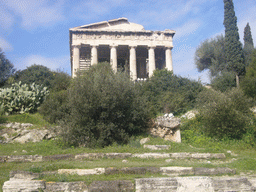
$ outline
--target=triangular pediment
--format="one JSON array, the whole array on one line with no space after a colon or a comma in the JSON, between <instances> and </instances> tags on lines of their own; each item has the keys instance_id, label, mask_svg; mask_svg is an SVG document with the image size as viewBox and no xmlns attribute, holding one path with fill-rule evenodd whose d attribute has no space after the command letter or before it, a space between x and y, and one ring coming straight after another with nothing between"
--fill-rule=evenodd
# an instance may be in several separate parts
<instances>
[{"instance_id":1,"label":"triangular pediment","mask_svg":"<svg viewBox=\"0 0 256 192\"><path fill-rule=\"evenodd\" d=\"M111 20L107 21L104 21L87 25L76 27L69 30L75 30L88 31L92 30L113 31L143 31L144 29L144 27L142 25L134 23L130 23L127 18L120 18Z\"/></svg>"}]
</instances>

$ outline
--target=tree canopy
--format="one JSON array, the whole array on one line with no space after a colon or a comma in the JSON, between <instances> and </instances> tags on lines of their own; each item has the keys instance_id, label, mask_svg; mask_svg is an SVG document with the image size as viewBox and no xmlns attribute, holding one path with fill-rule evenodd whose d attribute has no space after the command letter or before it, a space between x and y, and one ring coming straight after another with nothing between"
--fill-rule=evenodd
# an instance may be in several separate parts
<instances>
[{"instance_id":1,"label":"tree canopy","mask_svg":"<svg viewBox=\"0 0 256 192\"><path fill-rule=\"evenodd\" d=\"M228 70L231 71L235 72L237 77L237 87L239 84L239 76L244 74L245 72L245 65L244 56L241 43L239 40L239 36L237 24L237 17L235 16L234 5L232 0L224 0L224 23L223 23L225 27L225 53L227 65Z\"/></svg>"},{"instance_id":2,"label":"tree canopy","mask_svg":"<svg viewBox=\"0 0 256 192\"><path fill-rule=\"evenodd\" d=\"M247 23L246 27L244 29L244 48L245 62L247 67L250 64L251 60L251 55L254 49L254 45L252 37L251 30L249 23Z\"/></svg>"},{"instance_id":3,"label":"tree canopy","mask_svg":"<svg viewBox=\"0 0 256 192\"><path fill-rule=\"evenodd\" d=\"M247 95L253 98L256 98L256 50L254 50L252 54L251 61L251 62L247 68L246 70L246 74L242 82L241 81L241 86L245 93Z\"/></svg>"},{"instance_id":4,"label":"tree canopy","mask_svg":"<svg viewBox=\"0 0 256 192\"><path fill-rule=\"evenodd\" d=\"M15 70L13 65L6 57L4 53L0 47L0 86L3 86L6 80L13 74Z\"/></svg>"},{"instance_id":5,"label":"tree canopy","mask_svg":"<svg viewBox=\"0 0 256 192\"><path fill-rule=\"evenodd\" d=\"M209 69L211 78L216 76L221 72L225 70L227 70L225 52L224 46L225 42L225 39L223 35L218 35L218 36L212 39L208 39L202 42L197 48L195 54L195 63L199 72Z\"/></svg>"}]
</instances>

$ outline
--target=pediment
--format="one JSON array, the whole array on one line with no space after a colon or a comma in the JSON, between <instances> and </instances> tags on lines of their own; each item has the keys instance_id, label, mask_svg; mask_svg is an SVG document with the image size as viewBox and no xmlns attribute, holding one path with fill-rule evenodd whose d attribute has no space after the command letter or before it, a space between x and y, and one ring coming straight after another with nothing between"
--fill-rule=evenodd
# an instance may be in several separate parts
<instances>
[{"instance_id":1,"label":"pediment","mask_svg":"<svg viewBox=\"0 0 256 192\"><path fill-rule=\"evenodd\" d=\"M120 18L111 20L107 21L104 21L87 25L76 27L69 30L73 31L71 30L88 31L92 30L103 31L144 31L144 27L142 25L134 23L130 23L127 18Z\"/></svg>"}]
</instances>

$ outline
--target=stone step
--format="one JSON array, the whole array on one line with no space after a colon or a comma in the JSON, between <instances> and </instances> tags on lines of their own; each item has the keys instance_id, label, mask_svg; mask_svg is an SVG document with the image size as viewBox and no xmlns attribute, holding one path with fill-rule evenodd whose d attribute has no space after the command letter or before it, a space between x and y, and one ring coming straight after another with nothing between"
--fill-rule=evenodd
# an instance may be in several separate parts
<instances>
[{"instance_id":1,"label":"stone step","mask_svg":"<svg viewBox=\"0 0 256 192\"><path fill-rule=\"evenodd\" d=\"M149 173L156 174L158 173L164 175L170 176L191 175L201 175L199 176L208 175L206 176L213 175L224 175L231 174L233 175L237 172L233 169L228 168L224 167L212 168L207 168L179 167L131 167L117 168L111 167L109 168L105 168L83 169L60 169L58 170L58 174L76 174L81 176L86 175L98 175L103 174L107 175L120 174L144 174Z\"/></svg>"},{"instance_id":2,"label":"stone step","mask_svg":"<svg viewBox=\"0 0 256 192\"><path fill-rule=\"evenodd\" d=\"M149 178L135 179L135 188L136 192L160 192L158 191L165 192L177 192L175 191L184 192L222 192L237 192L244 191L242 192L256 191L255 183L246 178L236 177L217 177L219 178L213 177L175 177L171 178Z\"/></svg>"},{"instance_id":3,"label":"stone step","mask_svg":"<svg viewBox=\"0 0 256 192\"><path fill-rule=\"evenodd\" d=\"M117 158L121 159L132 158L162 158L183 159L225 159L226 157L224 153L137 153L133 154L129 153L86 153L82 154L75 154L77 155L69 154L64 154L48 156L34 155L20 155L14 156L16 155L6 156L0 156L0 162L38 162L52 160L69 160L96 159L107 158L112 159Z\"/></svg>"},{"instance_id":4,"label":"stone step","mask_svg":"<svg viewBox=\"0 0 256 192\"><path fill-rule=\"evenodd\" d=\"M88 185L84 181L70 182L46 182L42 180L32 180L34 179L38 179L39 175L34 173L24 172L15 171L10 173L10 180L5 182L3 186L3 192L26 191L36 191L53 192L51 191L66 192L111 192L121 191L132 192L134 191L139 192L207 192L220 192L241 191L243 192L256 191L256 180L248 177L208 177L204 176L176 177L152 178L147 178L133 179L136 181L130 180L100 181L94 181Z\"/></svg>"}]
</instances>

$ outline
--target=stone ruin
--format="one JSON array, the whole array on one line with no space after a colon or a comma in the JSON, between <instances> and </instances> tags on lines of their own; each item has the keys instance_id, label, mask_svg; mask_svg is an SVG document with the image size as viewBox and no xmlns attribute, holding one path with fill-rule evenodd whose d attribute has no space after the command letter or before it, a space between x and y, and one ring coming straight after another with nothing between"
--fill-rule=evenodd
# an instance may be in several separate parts
<instances>
[{"instance_id":1,"label":"stone ruin","mask_svg":"<svg viewBox=\"0 0 256 192\"><path fill-rule=\"evenodd\" d=\"M149 129L149 134L152 134L150 135L155 136L163 138L165 140L167 140L180 143L181 141L180 127L181 119L176 117L171 113L170 114L166 114L163 116L161 116L157 117L152 128Z\"/></svg>"}]
</instances>

